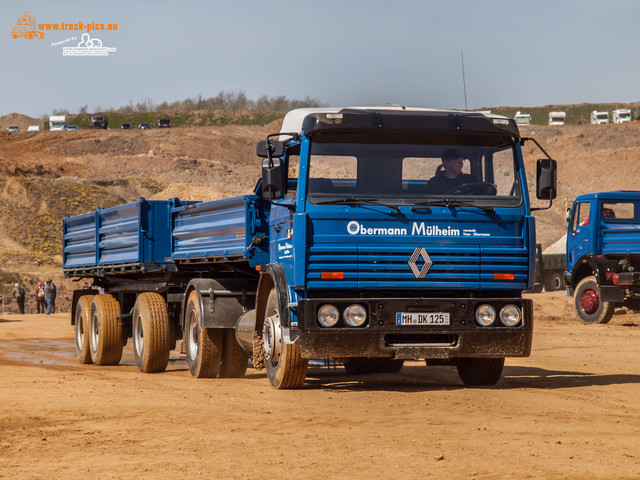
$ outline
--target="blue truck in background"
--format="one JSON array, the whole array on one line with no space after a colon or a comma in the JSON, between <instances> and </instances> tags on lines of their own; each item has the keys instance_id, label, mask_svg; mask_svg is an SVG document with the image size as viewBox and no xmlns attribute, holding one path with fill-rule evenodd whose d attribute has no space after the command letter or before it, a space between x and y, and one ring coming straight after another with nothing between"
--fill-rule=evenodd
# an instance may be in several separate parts
<instances>
[{"instance_id":1,"label":"blue truck in background","mask_svg":"<svg viewBox=\"0 0 640 480\"><path fill-rule=\"evenodd\" d=\"M633 310L640 310L640 191L613 191L586 194L577 197L572 206L568 220L567 245L567 264L566 283L568 296L574 296L574 305L579 319L584 323L609 323L616 308L627 308Z\"/></svg>"},{"instance_id":2,"label":"blue truck in background","mask_svg":"<svg viewBox=\"0 0 640 480\"><path fill-rule=\"evenodd\" d=\"M83 363L117 364L130 337L137 365L142 372L163 372L176 342L182 338L190 373L197 377L237 377L245 374L250 356L255 367L266 367L267 377L275 388L299 388L304 384L309 359L333 358L344 364L347 372L398 371L406 359L424 359L427 365L455 365L464 385L494 385L501 377L505 358L530 355L533 327L532 301L521 296L533 283L536 246L534 221L521 148L525 141L532 140L546 156L536 163L536 197L551 202L556 194L556 164L534 139L522 138L514 120L487 113L389 107L299 109L287 113L281 129L257 144L263 175L252 194L210 202L156 201L140 201L63 219L63 270L66 277L92 281L91 288L74 290L71 321L75 325L77 358ZM427 187L452 148L463 161L464 183L437 194Z\"/></svg>"}]
</instances>

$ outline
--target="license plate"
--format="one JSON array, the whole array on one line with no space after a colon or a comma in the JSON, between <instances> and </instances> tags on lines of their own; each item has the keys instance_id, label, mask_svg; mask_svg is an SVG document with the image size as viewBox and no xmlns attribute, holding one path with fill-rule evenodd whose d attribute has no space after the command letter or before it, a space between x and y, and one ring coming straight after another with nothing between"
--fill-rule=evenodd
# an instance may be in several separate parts
<instances>
[{"instance_id":1,"label":"license plate","mask_svg":"<svg viewBox=\"0 0 640 480\"><path fill-rule=\"evenodd\" d=\"M450 325L450 316L449 312L419 313L421 312L398 312L396 315L396 325Z\"/></svg>"}]
</instances>

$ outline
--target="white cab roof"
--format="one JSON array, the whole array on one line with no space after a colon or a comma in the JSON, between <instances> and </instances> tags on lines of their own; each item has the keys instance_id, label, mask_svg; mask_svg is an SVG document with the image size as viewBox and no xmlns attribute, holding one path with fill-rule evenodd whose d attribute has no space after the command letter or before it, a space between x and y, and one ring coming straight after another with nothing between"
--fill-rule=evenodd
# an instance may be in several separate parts
<instances>
[{"instance_id":1,"label":"white cab roof","mask_svg":"<svg viewBox=\"0 0 640 480\"><path fill-rule=\"evenodd\" d=\"M302 124L305 117L310 114L317 113L337 113L345 109L360 110L384 110L388 111L427 112L445 112L468 113L479 113L491 118L508 118L485 111L444 110L438 109L415 107L406 107L387 105L385 106L379 106L339 107L331 107L303 108L290 111L286 114L281 128L281 132L298 133L302 131Z\"/></svg>"}]
</instances>

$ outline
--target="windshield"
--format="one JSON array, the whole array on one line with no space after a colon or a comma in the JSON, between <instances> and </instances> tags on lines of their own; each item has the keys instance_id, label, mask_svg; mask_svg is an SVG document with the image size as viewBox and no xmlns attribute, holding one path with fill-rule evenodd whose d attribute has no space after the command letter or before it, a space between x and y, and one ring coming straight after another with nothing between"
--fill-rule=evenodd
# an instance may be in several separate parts
<instances>
[{"instance_id":1,"label":"windshield","mask_svg":"<svg viewBox=\"0 0 640 480\"><path fill-rule=\"evenodd\" d=\"M518 206L522 200L522 189L519 172L511 139L507 137L498 141L494 138L485 140L476 136L468 142L474 144L454 144L358 143L344 142L312 143L309 164L309 174L307 196L310 202L318 204L343 203L365 203L372 200L388 205L451 205L455 203L488 207L495 206Z\"/></svg>"}]
</instances>

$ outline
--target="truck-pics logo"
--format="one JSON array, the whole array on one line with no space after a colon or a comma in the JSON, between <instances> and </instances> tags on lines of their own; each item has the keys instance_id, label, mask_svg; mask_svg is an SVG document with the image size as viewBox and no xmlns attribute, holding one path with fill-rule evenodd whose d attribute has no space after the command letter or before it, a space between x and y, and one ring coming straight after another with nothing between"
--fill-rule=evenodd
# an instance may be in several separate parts
<instances>
[{"instance_id":1,"label":"truck-pics logo","mask_svg":"<svg viewBox=\"0 0 640 480\"><path fill-rule=\"evenodd\" d=\"M36 19L34 15L27 11L17 17L17 21L12 30L11 36L14 39L21 37L28 39L32 39L36 38L40 39L44 39L44 32L39 30L35 22Z\"/></svg>"},{"instance_id":2,"label":"truck-pics logo","mask_svg":"<svg viewBox=\"0 0 640 480\"><path fill-rule=\"evenodd\" d=\"M81 40L76 47L63 47L63 56L108 56L110 52L115 52L117 48L103 46L101 40L97 38L92 39L88 33L83 33Z\"/></svg>"}]
</instances>

